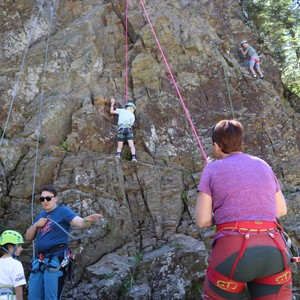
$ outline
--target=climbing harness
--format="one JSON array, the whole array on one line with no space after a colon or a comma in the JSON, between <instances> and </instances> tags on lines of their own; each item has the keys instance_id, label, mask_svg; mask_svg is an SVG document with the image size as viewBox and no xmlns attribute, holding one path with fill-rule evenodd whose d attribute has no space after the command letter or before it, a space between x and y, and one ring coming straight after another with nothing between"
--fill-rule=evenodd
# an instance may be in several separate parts
<instances>
[{"instance_id":1,"label":"climbing harness","mask_svg":"<svg viewBox=\"0 0 300 300\"><path fill-rule=\"evenodd\" d=\"M58 245L44 252L38 252L31 262L32 266L30 270L33 273L42 272L42 273L46 270L51 273L59 271L60 269L64 269L65 272L67 272L67 280L71 281L73 277L74 266L75 262L75 255L69 250L67 245ZM54 255L58 250L64 250L64 255L62 259ZM58 259L58 264L57 262L54 258Z\"/></svg>"},{"instance_id":2,"label":"climbing harness","mask_svg":"<svg viewBox=\"0 0 300 300\"><path fill-rule=\"evenodd\" d=\"M278 220L278 223L282 229L280 232L289 252L291 258L291 262L296 262L296 263L300 262L300 256L298 247L294 244L292 242L289 236L279 222Z\"/></svg>"},{"instance_id":3,"label":"climbing harness","mask_svg":"<svg viewBox=\"0 0 300 300\"><path fill-rule=\"evenodd\" d=\"M126 126L123 126L119 128L118 129L117 133L121 135L125 135L132 134L133 132L132 128L130 126L124 127Z\"/></svg>"},{"instance_id":4,"label":"climbing harness","mask_svg":"<svg viewBox=\"0 0 300 300\"><path fill-rule=\"evenodd\" d=\"M254 280L255 283L274 285L281 285L290 281L291 279L291 270L288 259L286 257L286 248L287 244L286 242L287 238L283 238L283 243L281 237L282 236L288 237L279 223L275 222L262 221L258 220L256 221L245 221L231 222L217 225L216 232L211 238L218 236L235 235L244 237L236 258L234 262L229 276L223 275L214 268L209 266L207 271L207 275L212 284L223 290L233 293L240 293L244 288L246 283L237 281L232 279L238 263L243 256L246 247L247 241L251 238L251 234L258 234L267 233L281 253L283 258L285 267L283 271L267 277ZM299 260L299 257L295 257L291 256L291 262Z\"/></svg>"},{"instance_id":5,"label":"climbing harness","mask_svg":"<svg viewBox=\"0 0 300 300\"><path fill-rule=\"evenodd\" d=\"M14 299L15 299L15 294L14 287L6 286L8 287L0 287L0 296L7 296L7 300Z\"/></svg>"}]
</instances>

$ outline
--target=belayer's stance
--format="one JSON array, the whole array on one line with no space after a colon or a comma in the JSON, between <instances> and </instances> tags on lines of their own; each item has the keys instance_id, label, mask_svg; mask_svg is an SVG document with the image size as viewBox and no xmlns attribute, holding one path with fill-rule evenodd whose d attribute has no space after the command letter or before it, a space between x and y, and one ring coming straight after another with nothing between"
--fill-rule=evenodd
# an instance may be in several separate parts
<instances>
[{"instance_id":1,"label":"belayer's stance","mask_svg":"<svg viewBox=\"0 0 300 300\"><path fill-rule=\"evenodd\" d=\"M217 160L209 163L204 168L198 188L198 197L196 207L196 220L199 227L208 227L216 225L216 232L213 238L213 245L204 285L203 299L216 300L243 300L245 296L244 292L246 284L252 300L292 300L291 258L285 241L282 235L282 228L277 222L277 218L286 215L287 211L286 203L278 182L270 166L264 160L243 153L242 146L242 139L243 129L241 123L235 120L222 120L212 128L212 139L213 155Z\"/></svg>"},{"instance_id":2,"label":"belayer's stance","mask_svg":"<svg viewBox=\"0 0 300 300\"><path fill-rule=\"evenodd\" d=\"M265 78L264 77L260 67L260 59L257 53L254 48L250 46L247 40L243 40L241 43L241 47L240 49L244 57L249 59L249 67L253 78L257 78L256 71L255 73L254 67L255 67L260 76L261 79Z\"/></svg>"},{"instance_id":3,"label":"belayer's stance","mask_svg":"<svg viewBox=\"0 0 300 300\"><path fill-rule=\"evenodd\" d=\"M24 243L22 235L16 231L12 230L6 230L1 234L0 239L0 243L1 249L3 253L0 259L0 300L23 300L23 288L22 286L26 284L26 281L24 271L22 264L18 259L18 257L22 250L22 244Z\"/></svg>"},{"instance_id":4,"label":"belayer's stance","mask_svg":"<svg viewBox=\"0 0 300 300\"><path fill-rule=\"evenodd\" d=\"M33 241L36 237L36 252L31 265L31 271L29 279L29 300L61 300L65 282L70 267L72 263L72 256L68 247L69 243L69 234L71 225L76 227L83 228L90 227L92 222L104 217L100 214L93 214L89 215L84 218L79 217L73 210L66 206L58 206L57 203L58 198L56 188L51 185L46 185L42 187L40 201L44 209L37 217L33 225L26 231L26 241Z\"/></svg>"},{"instance_id":5,"label":"belayer's stance","mask_svg":"<svg viewBox=\"0 0 300 300\"><path fill-rule=\"evenodd\" d=\"M110 113L113 114L118 114L118 140L116 158L120 158L125 139L127 139L130 149L132 156L132 161L137 161L136 156L136 152L134 144L134 137L132 127L135 121L135 117L134 113L136 109L136 105L132 102L128 102L125 107L125 109L114 109L115 101L112 97L111 102Z\"/></svg>"}]
</instances>

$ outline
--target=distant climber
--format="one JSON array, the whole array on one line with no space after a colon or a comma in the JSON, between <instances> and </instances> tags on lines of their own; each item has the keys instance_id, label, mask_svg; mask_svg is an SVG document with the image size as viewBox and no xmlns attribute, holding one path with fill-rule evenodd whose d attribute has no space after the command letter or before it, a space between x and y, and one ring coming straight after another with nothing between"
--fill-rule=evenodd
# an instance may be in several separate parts
<instances>
[{"instance_id":1,"label":"distant climber","mask_svg":"<svg viewBox=\"0 0 300 300\"><path fill-rule=\"evenodd\" d=\"M135 117L134 113L136 109L136 105L132 102L128 102L125 107L125 109L114 109L115 101L112 97L111 102L110 113L113 114L117 114L119 115L118 120L118 132L117 130L118 138L116 158L119 159L121 156L121 154L123 146L125 140L127 140L129 145L132 156L131 160L135 162L137 161L136 156L136 152L133 139L134 139L134 137L132 127L135 121Z\"/></svg>"},{"instance_id":2,"label":"distant climber","mask_svg":"<svg viewBox=\"0 0 300 300\"><path fill-rule=\"evenodd\" d=\"M260 76L261 79L265 78L260 68L260 59L257 53L254 48L250 46L247 40L243 40L241 43L241 47L240 49L244 57L249 59L249 67L252 74L252 76L255 80L257 78L256 71L255 73L254 67L255 67Z\"/></svg>"}]
</instances>

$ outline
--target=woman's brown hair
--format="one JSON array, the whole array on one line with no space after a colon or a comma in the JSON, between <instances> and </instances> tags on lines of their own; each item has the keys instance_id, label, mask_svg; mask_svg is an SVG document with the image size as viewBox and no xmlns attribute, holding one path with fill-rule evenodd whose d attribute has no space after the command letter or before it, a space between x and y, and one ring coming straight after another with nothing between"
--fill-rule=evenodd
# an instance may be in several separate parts
<instances>
[{"instance_id":1,"label":"woman's brown hair","mask_svg":"<svg viewBox=\"0 0 300 300\"><path fill-rule=\"evenodd\" d=\"M235 120L223 120L219 122L212 128L212 141L213 143L217 143L218 145L221 149L223 153L229 154L236 151L242 151L243 145L243 128L241 123Z\"/></svg>"}]
</instances>

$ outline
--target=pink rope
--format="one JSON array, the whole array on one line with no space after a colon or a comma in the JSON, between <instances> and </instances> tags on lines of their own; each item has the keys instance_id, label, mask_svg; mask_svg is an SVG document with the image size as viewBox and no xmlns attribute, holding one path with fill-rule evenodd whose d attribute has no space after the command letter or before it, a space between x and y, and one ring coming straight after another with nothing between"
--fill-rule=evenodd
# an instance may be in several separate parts
<instances>
[{"instance_id":1,"label":"pink rope","mask_svg":"<svg viewBox=\"0 0 300 300\"><path fill-rule=\"evenodd\" d=\"M208 159L206 155L199 137L190 116L183 99L180 92L176 81L173 75L167 60L165 56L162 48L155 32L151 21L144 5L143 0L139 0L143 8L144 12L149 24L162 56L164 60L166 66L174 85L180 99L183 107L191 126L197 141L206 163L208 163Z\"/></svg>"},{"instance_id":2,"label":"pink rope","mask_svg":"<svg viewBox=\"0 0 300 300\"><path fill-rule=\"evenodd\" d=\"M129 99L128 90L128 1L126 1L126 18L125 22L126 40L126 55L125 61L126 59L126 72L125 81L126 99L126 103L128 103L128 97Z\"/></svg>"}]
</instances>

